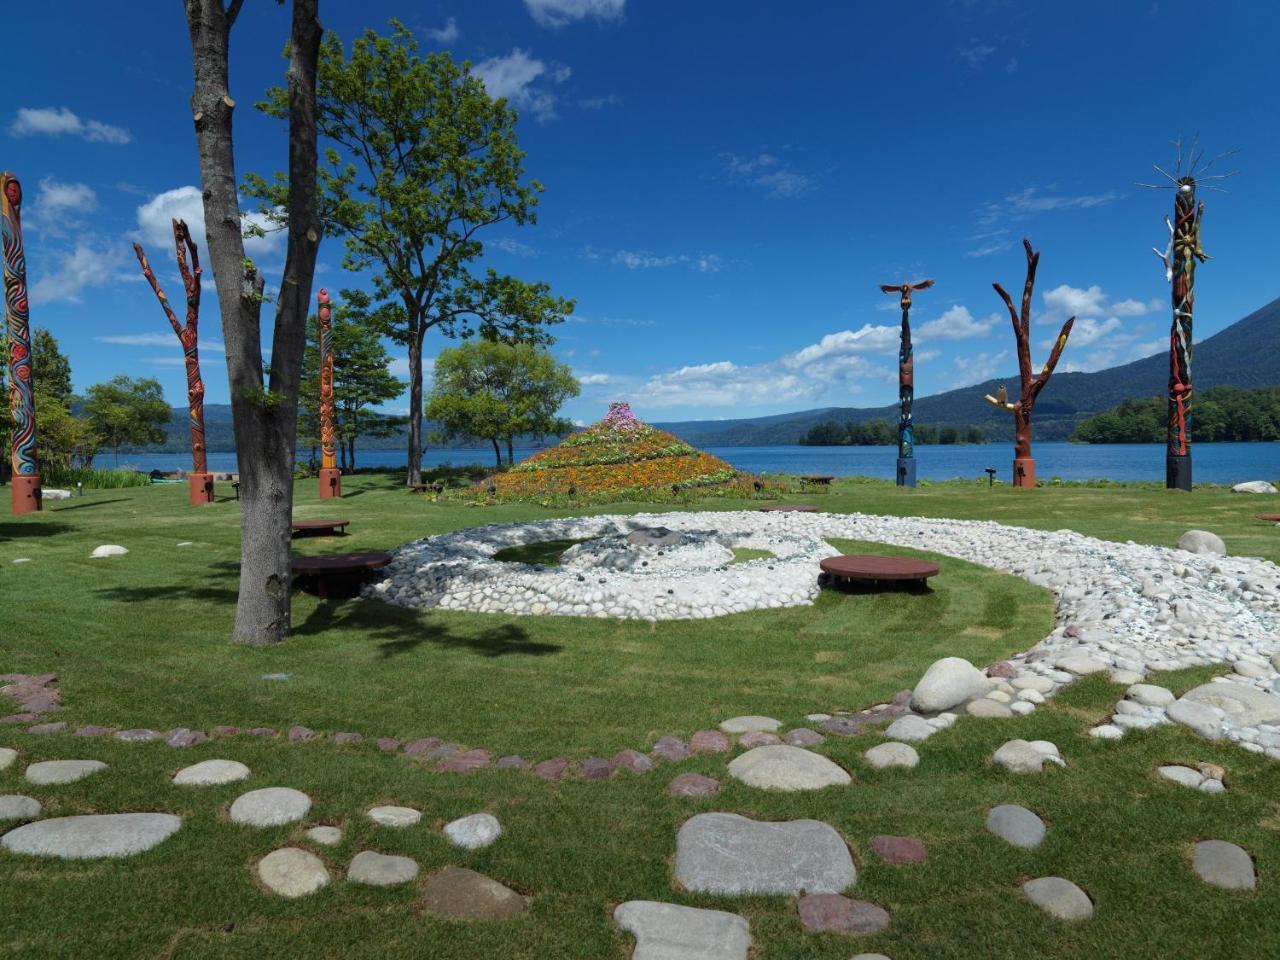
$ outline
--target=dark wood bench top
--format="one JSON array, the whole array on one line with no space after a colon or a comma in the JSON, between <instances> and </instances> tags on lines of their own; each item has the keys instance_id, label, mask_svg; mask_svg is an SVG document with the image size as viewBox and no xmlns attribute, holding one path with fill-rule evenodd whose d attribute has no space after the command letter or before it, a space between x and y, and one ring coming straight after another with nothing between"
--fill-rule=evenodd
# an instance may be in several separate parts
<instances>
[{"instance_id":1,"label":"dark wood bench top","mask_svg":"<svg viewBox=\"0 0 1280 960\"><path fill-rule=\"evenodd\" d=\"M820 560L820 567L826 573L842 579L876 581L923 581L939 573L939 566L932 562L903 557L872 555L843 555Z\"/></svg>"},{"instance_id":2,"label":"dark wood bench top","mask_svg":"<svg viewBox=\"0 0 1280 960\"><path fill-rule=\"evenodd\" d=\"M830 484L835 478L830 475L803 475L799 477L802 482L825 485Z\"/></svg>"},{"instance_id":3,"label":"dark wood bench top","mask_svg":"<svg viewBox=\"0 0 1280 960\"><path fill-rule=\"evenodd\" d=\"M360 553L334 554L294 557L292 561L292 569L295 574L337 574L367 572L384 567L391 562L391 554L383 552L364 552Z\"/></svg>"},{"instance_id":4,"label":"dark wood bench top","mask_svg":"<svg viewBox=\"0 0 1280 960\"><path fill-rule=\"evenodd\" d=\"M444 490L443 484L439 483L420 483L411 485L411 489L417 492L433 492L438 493Z\"/></svg>"},{"instance_id":5,"label":"dark wood bench top","mask_svg":"<svg viewBox=\"0 0 1280 960\"><path fill-rule=\"evenodd\" d=\"M1276 523L1280 523L1280 514L1264 514L1255 514L1255 519L1266 522Z\"/></svg>"},{"instance_id":6,"label":"dark wood bench top","mask_svg":"<svg viewBox=\"0 0 1280 960\"><path fill-rule=\"evenodd\" d=\"M292 521L292 530L296 532L335 531L346 528L351 522L347 519L303 519Z\"/></svg>"},{"instance_id":7,"label":"dark wood bench top","mask_svg":"<svg viewBox=\"0 0 1280 960\"><path fill-rule=\"evenodd\" d=\"M778 504L766 506L759 508L759 512L802 512L807 513L818 512L818 507L806 504Z\"/></svg>"}]
</instances>

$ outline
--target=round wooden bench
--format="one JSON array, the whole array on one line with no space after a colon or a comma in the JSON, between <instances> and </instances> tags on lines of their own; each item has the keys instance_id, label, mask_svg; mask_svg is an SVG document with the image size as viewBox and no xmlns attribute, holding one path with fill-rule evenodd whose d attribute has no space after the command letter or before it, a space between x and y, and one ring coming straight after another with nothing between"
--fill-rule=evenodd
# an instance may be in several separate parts
<instances>
[{"instance_id":1,"label":"round wooden bench","mask_svg":"<svg viewBox=\"0 0 1280 960\"><path fill-rule=\"evenodd\" d=\"M819 512L816 506L804 504L778 504L766 506L759 508L759 512L791 512L814 513Z\"/></svg>"},{"instance_id":2,"label":"round wooden bench","mask_svg":"<svg viewBox=\"0 0 1280 960\"><path fill-rule=\"evenodd\" d=\"M925 586L929 578L939 573L939 566L932 562L903 557L872 555L841 555L820 560L820 569L833 579L850 582L870 583L883 582L905 583L921 587Z\"/></svg>"},{"instance_id":3,"label":"round wooden bench","mask_svg":"<svg viewBox=\"0 0 1280 960\"><path fill-rule=\"evenodd\" d=\"M1274 523L1280 523L1280 514L1268 514L1264 513L1255 515L1255 519L1265 522Z\"/></svg>"},{"instance_id":4,"label":"round wooden bench","mask_svg":"<svg viewBox=\"0 0 1280 960\"><path fill-rule=\"evenodd\" d=\"M361 553L335 554L295 557L292 561L292 573L304 590L308 588L322 598L333 596L354 596L363 582L371 572L386 566L391 562L391 555L384 552L365 552Z\"/></svg>"},{"instance_id":5,"label":"round wooden bench","mask_svg":"<svg viewBox=\"0 0 1280 960\"><path fill-rule=\"evenodd\" d=\"M799 477L801 484L816 487L820 487L828 491L834 479L834 476L828 475L803 475Z\"/></svg>"},{"instance_id":6,"label":"round wooden bench","mask_svg":"<svg viewBox=\"0 0 1280 960\"><path fill-rule=\"evenodd\" d=\"M345 528L349 525L350 521L346 519L309 519L305 520L293 520L292 525L293 534L334 534L339 532L346 533Z\"/></svg>"}]
</instances>

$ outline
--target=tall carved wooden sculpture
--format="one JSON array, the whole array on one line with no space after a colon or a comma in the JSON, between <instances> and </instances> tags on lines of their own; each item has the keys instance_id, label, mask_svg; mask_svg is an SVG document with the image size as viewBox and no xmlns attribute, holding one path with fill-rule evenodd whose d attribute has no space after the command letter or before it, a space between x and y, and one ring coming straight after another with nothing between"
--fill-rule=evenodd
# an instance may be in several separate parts
<instances>
[{"instance_id":1,"label":"tall carved wooden sculpture","mask_svg":"<svg viewBox=\"0 0 1280 960\"><path fill-rule=\"evenodd\" d=\"M1204 209L1203 202L1196 203L1197 181L1226 179L1234 173L1206 175L1217 160L1235 153L1227 150L1200 167L1201 154L1197 155L1198 137L1187 156L1187 165L1184 172L1182 141L1175 141L1177 156L1174 174L1169 174L1158 166L1153 168L1169 180L1175 191L1174 221L1165 216L1170 238L1165 251L1154 249L1165 265L1166 281L1171 283L1173 313L1170 338L1170 372L1168 385L1166 488L1192 490L1191 430L1192 396L1191 372L1195 274L1197 264L1209 259L1201 247L1200 230Z\"/></svg>"},{"instance_id":2,"label":"tall carved wooden sculpture","mask_svg":"<svg viewBox=\"0 0 1280 960\"><path fill-rule=\"evenodd\" d=\"M25 260L20 218L22 195L21 183L11 172L0 173L0 250L3 256L4 295L9 347L8 366L12 420L11 451L12 464L11 493L12 512L16 515L42 510L42 501L36 442L36 418Z\"/></svg>"},{"instance_id":3,"label":"tall carved wooden sculpture","mask_svg":"<svg viewBox=\"0 0 1280 960\"><path fill-rule=\"evenodd\" d=\"M320 408L319 412L322 462L319 477L319 498L324 499L341 496L341 474L336 465L333 378L333 351L331 317L331 307L327 290L322 288L317 294L318 306L317 310L319 347Z\"/></svg>"},{"instance_id":4,"label":"tall carved wooden sculpture","mask_svg":"<svg viewBox=\"0 0 1280 960\"><path fill-rule=\"evenodd\" d=\"M175 218L172 222L177 262L185 290L187 307L185 325L179 323L165 293L159 285L142 246L135 242L133 248L143 272L183 348L187 380L193 467L188 476L190 505L197 506L214 502L214 478L207 468L203 411L204 390L198 355L198 329L202 273L197 248L184 221Z\"/></svg>"},{"instance_id":5,"label":"tall carved wooden sculpture","mask_svg":"<svg viewBox=\"0 0 1280 960\"><path fill-rule=\"evenodd\" d=\"M1016 340L1021 384L1021 395L1017 403L1008 401L1006 388L1001 386L996 396L986 395L985 399L990 403L1011 413L1015 422L1015 457L1013 465L1013 483L1015 487L1034 488L1036 484L1035 464L1031 454L1031 422L1035 401L1049 380L1065 346L1075 318L1071 317L1064 323L1042 371L1033 377L1030 350L1030 321L1034 283L1040 253L1033 251L1030 241L1024 238L1023 242L1027 260L1026 278L1020 312L1016 310L1010 296L998 282L992 286L1005 303L1010 315Z\"/></svg>"},{"instance_id":6,"label":"tall carved wooden sculpture","mask_svg":"<svg viewBox=\"0 0 1280 960\"><path fill-rule=\"evenodd\" d=\"M896 467L896 482L898 486L916 487L916 467L914 455L914 437L912 411L914 390L912 341L909 320L909 313L912 303L911 292L929 289L935 281L929 279L913 284L909 283L881 285L881 290L887 294L899 294L902 313L899 362L900 417L898 441L898 455Z\"/></svg>"}]
</instances>

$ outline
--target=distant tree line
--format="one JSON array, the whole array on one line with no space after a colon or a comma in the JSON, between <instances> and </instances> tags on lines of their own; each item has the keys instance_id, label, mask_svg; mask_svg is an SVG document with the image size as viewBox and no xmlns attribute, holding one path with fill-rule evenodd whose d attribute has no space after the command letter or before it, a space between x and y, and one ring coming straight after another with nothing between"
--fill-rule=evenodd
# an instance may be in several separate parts
<instances>
[{"instance_id":1,"label":"distant tree line","mask_svg":"<svg viewBox=\"0 0 1280 960\"><path fill-rule=\"evenodd\" d=\"M1222 386L1196 392L1193 400L1191 426L1193 440L1199 442L1244 441L1280 441L1280 387L1246 389ZM1071 441L1089 443L1161 443L1166 440L1167 418L1167 399L1162 396L1127 400L1082 422L1071 436Z\"/></svg>"},{"instance_id":2,"label":"distant tree line","mask_svg":"<svg viewBox=\"0 0 1280 960\"><path fill-rule=\"evenodd\" d=\"M828 446L854 445L861 446L896 445L898 438L898 424L884 419L878 419L862 422L840 422L833 420L821 422L811 427L799 441L801 445ZM946 445L987 443L988 439L984 430L975 426L960 427L949 425L916 424L914 428L915 443L920 444L937 444Z\"/></svg>"}]
</instances>

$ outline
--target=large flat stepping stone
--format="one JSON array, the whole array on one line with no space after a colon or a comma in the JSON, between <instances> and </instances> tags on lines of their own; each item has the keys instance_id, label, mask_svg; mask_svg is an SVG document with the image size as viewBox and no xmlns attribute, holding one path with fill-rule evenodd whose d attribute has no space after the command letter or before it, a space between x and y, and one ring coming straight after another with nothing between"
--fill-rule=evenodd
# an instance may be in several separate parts
<instances>
[{"instance_id":1,"label":"large flat stepping stone","mask_svg":"<svg viewBox=\"0 0 1280 960\"><path fill-rule=\"evenodd\" d=\"M1247 851L1235 844L1218 840L1196 842L1192 864L1194 871L1207 883L1221 888L1238 890L1253 889L1256 885L1256 875L1252 859Z\"/></svg>"},{"instance_id":2,"label":"large flat stepping stone","mask_svg":"<svg viewBox=\"0 0 1280 960\"><path fill-rule=\"evenodd\" d=\"M326 846L335 846L342 841L342 832L340 828L327 825L322 825L307 830L305 836L313 842Z\"/></svg>"},{"instance_id":3,"label":"large flat stepping stone","mask_svg":"<svg viewBox=\"0 0 1280 960\"><path fill-rule=\"evenodd\" d=\"M864 758L874 769L882 769L895 767L908 768L913 768L919 764L919 753L909 744L890 741L871 748L864 753Z\"/></svg>"},{"instance_id":4,"label":"large flat stepping stone","mask_svg":"<svg viewBox=\"0 0 1280 960\"><path fill-rule=\"evenodd\" d=\"M773 718L762 716L739 716L724 721L719 724L719 729L726 734L741 734L755 732L777 733L781 725L780 721Z\"/></svg>"},{"instance_id":5,"label":"large flat stepping stone","mask_svg":"<svg viewBox=\"0 0 1280 960\"><path fill-rule=\"evenodd\" d=\"M620 927L633 935L637 941L632 960L746 960L751 943L748 923L744 918L732 913L651 901L627 901L614 910L614 920Z\"/></svg>"},{"instance_id":6,"label":"large flat stepping stone","mask_svg":"<svg viewBox=\"0 0 1280 960\"><path fill-rule=\"evenodd\" d=\"M402 806L384 805L370 808L367 812L367 818L380 825L397 828L405 828L413 826L420 822L422 813L416 809Z\"/></svg>"},{"instance_id":7,"label":"large flat stepping stone","mask_svg":"<svg viewBox=\"0 0 1280 960\"><path fill-rule=\"evenodd\" d=\"M71 783L82 779L107 768L107 764L96 760L52 760L33 763L26 768L25 777L28 782L38 785L55 785Z\"/></svg>"},{"instance_id":8,"label":"large flat stepping stone","mask_svg":"<svg viewBox=\"0 0 1280 960\"><path fill-rule=\"evenodd\" d=\"M886 910L869 902L850 899L838 894L812 894L800 898L797 905L802 924L810 932L827 932L851 935L877 934L887 928L890 922L890 915Z\"/></svg>"},{"instance_id":9,"label":"large flat stepping stone","mask_svg":"<svg viewBox=\"0 0 1280 960\"><path fill-rule=\"evenodd\" d=\"M502 827L497 818L488 813L478 813L452 821L445 826L443 832L450 842L465 849L481 849L494 843L502 833Z\"/></svg>"},{"instance_id":10,"label":"large flat stepping stone","mask_svg":"<svg viewBox=\"0 0 1280 960\"><path fill-rule=\"evenodd\" d=\"M295 898L311 894L328 885L331 879L322 861L313 854L300 848L288 847L271 852L258 863L257 872L260 880L270 891L286 898Z\"/></svg>"},{"instance_id":11,"label":"large flat stepping stone","mask_svg":"<svg viewBox=\"0 0 1280 960\"><path fill-rule=\"evenodd\" d=\"M413 859L404 856L386 855L372 851L362 851L354 857L348 869L347 879L352 882L381 887L392 886L412 881L418 876L419 866Z\"/></svg>"},{"instance_id":12,"label":"large flat stepping stone","mask_svg":"<svg viewBox=\"0 0 1280 960\"><path fill-rule=\"evenodd\" d=\"M1031 849L1039 845L1046 834L1047 829L1040 817L1027 808L1014 804L1003 804L992 808L986 819L986 828L1009 843L1024 849Z\"/></svg>"},{"instance_id":13,"label":"large flat stepping stone","mask_svg":"<svg viewBox=\"0 0 1280 960\"><path fill-rule=\"evenodd\" d=\"M500 883L475 871L454 866L448 866L431 875L424 883L422 901L425 911L436 916L451 919L478 920L504 920L519 917L527 911L528 905L524 897Z\"/></svg>"},{"instance_id":14,"label":"large flat stepping stone","mask_svg":"<svg viewBox=\"0 0 1280 960\"><path fill-rule=\"evenodd\" d=\"M39 816L42 806L39 801L33 798L21 795L2 795L0 799L0 821L19 820L32 820Z\"/></svg>"},{"instance_id":15,"label":"large flat stepping stone","mask_svg":"<svg viewBox=\"0 0 1280 960\"><path fill-rule=\"evenodd\" d=\"M837 893L854 883L857 874L850 851L838 833L828 824L811 819L785 822L760 822L732 813L707 813L694 816L681 827L676 840L675 875L678 882L690 891L732 895L761 894Z\"/></svg>"},{"instance_id":16,"label":"large flat stepping stone","mask_svg":"<svg viewBox=\"0 0 1280 960\"><path fill-rule=\"evenodd\" d=\"M12 830L0 837L0 844L15 853L71 859L116 858L134 855L155 847L179 829L182 821L180 817L164 813L128 813L122 814L71 816L37 821Z\"/></svg>"},{"instance_id":17,"label":"large flat stepping stone","mask_svg":"<svg viewBox=\"0 0 1280 960\"><path fill-rule=\"evenodd\" d=\"M292 788L272 787L251 791L240 796L231 805L229 815L232 822L257 827L267 827L283 825L303 819L311 807L311 800L306 794Z\"/></svg>"},{"instance_id":18,"label":"large flat stepping stone","mask_svg":"<svg viewBox=\"0 0 1280 960\"><path fill-rule=\"evenodd\" d=\"M1184 693L1182 700L1219 708L1238 726L1251 726L1280 723L1280 697L1246 684L1233 682L1209 682Z\"/></svg>"},{"instance_id":19,"label":"large flat stepping stone","mask_svg":"<svg viewBox=\"0 0 1280 960\"><path fill-rule=\"evenodd\" d=\"M246 779L250 776L251 771L246 765L237 761L221 759L210 759L184 768L174 775L172 782L177 785L200 786L208 786L221 785Z\"/></svg>"},{"instance_id":20,"label":"large flat stepping stone","mask_svg":"<svg viewBox=\"0 0 1280 960\"><path fill-rule=\"evenodd\" d=\"M1093 905L1087 894L1073 882L1059 877L1044 877L1026 881L1022 886L1023 891L1030 900L1044 911L1059 919L1070 921L1087 919L1093 915Z\"/></svg>"},{"instance_id":21,"label":"large flat stepping stone","mask_svg":"<svg viewBox=\"0 0 1280 960\"><path fill-rule=\"evenodd\" d=\"M18 755L17 751L10 748L6 748L0 747L0 771L4 770L11 766L16 762Z\"/></svg>"},{"instance_id":22,"label":"large flat stepping stone","mask_svg":"<svg viewBox=\"0 0 1280 960\"><path fill-rule=\"evenodd\" d=\"M846 771L824 756L801 748L780 744L753 748L737 757L728 764L728 774L748 785L762 789L784 791L803 791L850 784L852 778Z\"/></svg>"}]
</instances>

